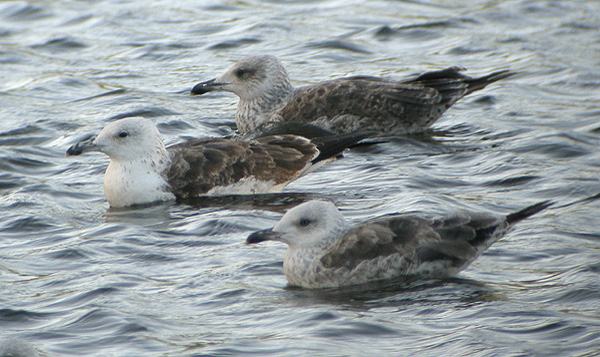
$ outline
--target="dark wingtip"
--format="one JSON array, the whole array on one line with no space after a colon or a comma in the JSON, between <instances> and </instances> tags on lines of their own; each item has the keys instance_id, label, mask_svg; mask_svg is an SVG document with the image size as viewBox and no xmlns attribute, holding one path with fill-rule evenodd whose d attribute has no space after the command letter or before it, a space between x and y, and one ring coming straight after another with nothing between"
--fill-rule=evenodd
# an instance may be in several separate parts
<instances>
[{"instance_id":1,"label":"dark wingtip","mask_svg":"<svg viewBox=\"0 0 600 357\"><path fill-rule=\"evenodd\" d=\"M207 81L196 84L192 89L190 93L192 95L201 95L211 91L215 88L211 87L215 84L215 79L212 79Z\"/></svg>"},{"instance_id":2,"label":"dark wingtip","mask_svg":"<svg viewBox=\"0 0 600 357\"><path fill-rule=\"evenodd\" d=\"M492 83L506 78L514 75L519 73L507 69L503 70L497 71L485 76L477 78L473 78L468 80L468 94L473 92L484 88L488 85Z\"/></svg>"},{"instance_id":3,"label":"dark wingtip","mask_svg":"<svg viewBox=\"0 0 600 357\"><path fill-rule=\"evenodd\" d=\"M453 66L444 69L428 71L411 80L411 82L429 81L433 80L434 81L442 79L460 79L469 78L460 72L467 70L463 67Z\"/></svg>"},{"instance_id":4,"label":"dark wingtip","mask_svg":"<svg viewBox=\"0 0 600 357\"><path fill-rule=\"evenodd\" d=\"M507 215L506 220L509 224L512 224L529 217L545 209L554 204L553 201L548 200L530 206L523 209L514 213Z\"/></svg>"},{"instance_id":5,"label":"dark wingtip","mask_svg":"<svg viewBox=\"0 0 600 357\"><path fill-rule=\"evenodd\" d=\"M519 73L520 72L513 71L506 69L507 70L502 70L495 72L492 73L488 76L486 76L488 83L490 83L510 77Z\"/></svg>"},{"instance_id":6,"label":"dark wingtip","mask_svg":"<svg viewBox=\"0 0 600 357\"><path fill-rule=\"evenodd\" d=\"M346 149L357 146L357 143L361 142L362 140L376 136L376 133L372 132L355 132L357 133L345 134L340 134L331 136L319 137L311 140L317 145L320 153L313 161L314 163L341 155Z\"/></svg>"}]
</instances>

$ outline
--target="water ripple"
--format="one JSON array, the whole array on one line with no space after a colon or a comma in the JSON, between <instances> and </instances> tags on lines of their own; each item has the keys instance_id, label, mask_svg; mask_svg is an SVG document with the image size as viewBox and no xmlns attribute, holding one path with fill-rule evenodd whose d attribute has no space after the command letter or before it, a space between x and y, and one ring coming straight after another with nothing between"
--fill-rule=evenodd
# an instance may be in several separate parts
<instances>
[{"instance_id":1,"label":"water ripple","mask_svg":"<svg viewBox=\"0 0 600 357\"><path fill-rule=\"evenodd\" d=\"M2 14L2 17L8 20L13 21L27 21L38 20L51 15L45 11L44 7L27 4L26 2L16 1L14 2L5 3L0 6L0 14Z\"/></svg>"},{"instance_id":2,"label":"water ripple","mask_svg":"<svg viewBox=\"0 0 600 357\"><path fill-rule=\"evenodd\" d=\"M356 53L367 54L372 53L362 46L352 42L344 40L326 40L324 41L317 41L306 44L305 46L309 48L322 49L335 49L347 51Z\"/></svg>"},{"instance_id":3,"label":"water ripple","mask_svg":"<svg viewBox=\"0 0 600 357\"><path fill-rule=\"evenodd\" d=\"M600 338L598 282L600 241L597 220L599 199L589 199L600 192L599 76L597 72L598 1L561 2L537 0L449 2L379 0L347 2L336 0L290 1L253 0L245 2L193 4L188 1L97 1L93 3L58 0L52 2L0 1L0 62L4 71L0 92L0 314L3 338L25 341L43 356L116 355L356 355L358 351L386 355L596 355ZM354 149L342 159L295 181L280 194L203 198L118 210L107 207L101 180L109 159L99 154L65 159L65 148L114 120L130 116L152 117L168 145L192 137L232 135L237 97L229 93L191 97L188 90L197 82L214 77L242 56L261 53L280 56L296 86L324 79L360 74L398 78L454 65L468 67L467 75L479 76L505 67L520 73L461 99L425 134L390 139L388 143ZM442 213L465 209L503 214L550 198L558 203L543 213L520 223L456 278L389 282L338 290L312 291L288 287L282 264L286 246L274 243L256 247L243 244L249 232L273 226L287 209L312 198L333 200L351 223L391 213L419 211Z\"/></svg>"},{"instance_id":4,"label":"water ripple","mask_svg":"<svg viewBox=\"0 0 600 357\"><path fill-rule=\"evenodd\" d=\"M52 53L61 53L76 50L83 49L89 46L84 43L68 37L52 38L43 43L32 45L31 48L37 50L43 50L48 51Z\"/></svg>"}]
</instances>

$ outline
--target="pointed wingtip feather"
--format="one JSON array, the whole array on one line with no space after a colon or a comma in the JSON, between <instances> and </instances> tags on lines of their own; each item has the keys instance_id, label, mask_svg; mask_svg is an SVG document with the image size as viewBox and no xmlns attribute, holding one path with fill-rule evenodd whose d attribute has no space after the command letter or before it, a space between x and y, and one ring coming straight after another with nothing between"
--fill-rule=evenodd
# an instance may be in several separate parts
<instances>
[{"instance_id":1,"label":"pointed wingtip feather","mask_svg":"<svg viewBox=\"0 0 600 357\"><path fill-rule=\"evenodd\" d=\"M355 145L364 139L374 136L374 133L370 132L357 132L359 133L343 134L314 138L312 141L316 144L320 154L312 161L314 163L340 155L347 149Z\"/></svg>"},{"instance_id":2,"label":"pointed wingtip feather","mask_svg":"<svg viewBox=\"0 0 600 357\"><path fill-rule=\"evenodd\" d=\"M506 216L506 220L509 224L513 224L524 219L529 217L545 209L554 204L554 201L547 200L527 207L523 209L516 212L510 214Z\"/></svg>"},{"instance_id":3,"label":"pointed wingtip feather","mask_svg":"<svg viewBox=\"0 0 600 357\"><path fill-rule=\"evenodd\" d=\"M506 70L502 70L494 72L488 75L482 77L474 78L467 80L468 86L468 90L467 94L471 93L475 91L480 90L484 88L488 85L492 83L506 78L514 75L518 73L507 69Z\"/></svg>"}]
</instances>

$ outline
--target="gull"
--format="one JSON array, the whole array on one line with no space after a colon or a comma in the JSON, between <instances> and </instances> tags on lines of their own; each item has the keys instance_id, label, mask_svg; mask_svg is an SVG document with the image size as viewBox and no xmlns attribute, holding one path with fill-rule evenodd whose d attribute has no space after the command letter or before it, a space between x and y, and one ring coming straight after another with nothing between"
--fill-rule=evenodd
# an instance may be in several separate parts
<instances>
[{"instance_id":1,"label":"gull","mask_svg":"<svg viewBox=\"0 0 600 357\"><path fill-rule=\"evenodd\" d=\"M216 78L196 84L191 91L191 95L199 95L212 91L229 91L240 97L235 116L238 130L243 134L260 131L270 124L283 121L311 124L336 133L350 133L360 131L374 131L380 136L399 135L421 132L429 127L451 106L462 97L485 87L489 84L515 74L507 70L501 70L475 79L461 73L464 69L456 66L440 70L427 72L417 77L398 81L374 76L355 76L329 80L297 88L292 86L285 68L277 58L271 55L243 57L224 73Z\"/></svg>"},{"instance_id":2,"label":"gull","mask_svg":"<svg viewBox=\"0 0 600 357\"><path fill-rule=\"evenodd\" d=\"M292 181L316 169L326 162L337 159L346 148L364 138L366 134L338 136L310 140L300 136L290 135L275 135L262 137L255 140L239 140L220 138L192 139L166 148L158 130L152 121L139 117L131 117L109 123L97 136L79 142L67 149L67 156L77 155L90 151L98 151L110 156L104 179L104 194L111 207L121 207L202 196L267 193L278 192Z\"/></svg>"},{"instance_id":3,"label":"gull","mask_svg":"<svg viewBox=\"0 0 600 357\"><path fill-rule=\"evenodd\" d=\"M288 211L273 228L254 232L246 240L247 245L269 240L286 243L288 248L284 259L283 268L290 285L306 288L335 288L406 276L421 277L442 277L454 275L465 268L490 246L502 237L513 224L544 209L553 203L547 201L538 203L506 216L498 216L482 213L461 212L447 216L429 217L413 213L401 213L388 215L353 226L347 222L332 202L313 200L299 205Z\"/></svg>"}]
</instances>

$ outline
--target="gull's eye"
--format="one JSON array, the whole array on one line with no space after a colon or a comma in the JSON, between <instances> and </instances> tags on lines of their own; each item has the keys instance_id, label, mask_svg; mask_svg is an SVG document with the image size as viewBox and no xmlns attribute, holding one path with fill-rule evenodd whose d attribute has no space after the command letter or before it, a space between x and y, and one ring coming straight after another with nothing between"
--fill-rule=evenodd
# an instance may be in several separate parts
<instances>
[{"instance_id":1,"label":"gull's eye","mask_svg":"<svg viewBox=\"0 0 600 357\"><path fill-rule=\"evenodd\" d=\"M312 221L308 219L301 219L299 223L300 226L305 227L311 224Z\"/></svg>"},{"instance_id":2,"label":"gull's eye","mask_svg":"<svg viewBox=\"0 0 600 357\"><path fill-rule=\"evenodd\" d=\"M247 74L248 72L247 70L243 68L240 68L235 71L235 75L239 78L240 78Z\"/></svg>"},{"instance_id":3,"label":"gull's eye","mask_svg":"<svg viewBox=\"0 0 600 357\"><path fill-rule=\"evenodd\" d=\"M128 132L124 131L122 132L121 132L117 135L121 138L124 138L128 136L129 135Z\"/></svg>"}]
</instances>

